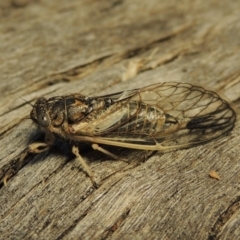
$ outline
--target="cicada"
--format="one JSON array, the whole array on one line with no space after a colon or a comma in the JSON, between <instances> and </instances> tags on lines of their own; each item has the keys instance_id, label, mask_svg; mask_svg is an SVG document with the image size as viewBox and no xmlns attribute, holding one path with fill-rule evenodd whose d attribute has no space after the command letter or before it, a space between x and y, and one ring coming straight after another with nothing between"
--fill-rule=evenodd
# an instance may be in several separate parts
<instances>
[{"instance_id":1,"label":"cicada","mask_svg":"<svg viewBox=\"0 0 240 240\"><path fill-rule=\"evenodd\" d=\"M168 82L164 82L132 90L128 90L107 95L93 97L76 94L47 98L39 98L34 105L30 115L31 119L45 132L45 142L31 144L28 151L36 153L48 150L54 143L56 138L70 141L73 145L72 151L80 161L83 168L94 182L92 173L90 169L79 153L77 145L80 142L87 142L92 143L93 148L105 153L115 158L118 157L98 145L108 145L134 149L147 150L170 151L180 149L187 148L201 144L216 138L231 130L234 126L236 118L236 114L227 101L223 100L219 95L212 91L205 90L204 88L186 83Z\"/></svg>"}]
</instances>

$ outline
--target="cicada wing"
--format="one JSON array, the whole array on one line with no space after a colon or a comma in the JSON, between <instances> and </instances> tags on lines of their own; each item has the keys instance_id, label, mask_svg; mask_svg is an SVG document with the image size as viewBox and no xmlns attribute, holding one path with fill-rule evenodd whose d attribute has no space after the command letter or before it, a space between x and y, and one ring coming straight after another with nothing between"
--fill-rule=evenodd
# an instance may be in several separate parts
<instances>
[{"instance_id":1,"label":"cicada wing","mask_svg":"<svg viewBox=\"0 0 240 240\"><path fill-rule=\"evenodd\" d=\"M226 101L221 98L214 92L205 90L204 88L185 83L173 83L164 83L152 85L139 90L139 96L136 95L131 98L131 101L138 100L140 96L142 102L160 109L168 116L170 115L179 122L185 122L187 125L182 124L183 127L176 128L172 131L159 131L152 134L151 136L156 141L164 146L171 146L176 147L186 145L186 147L208 141L217 137L232 129L236 120L236 115L234 111ZM162 129L171 129L175 123L170 124L166 122Z\"/></svg>"},{"instance_id":2,"label":"cicada wing","mask_svg":"<svg viewBox=\"0 0 240 240\"><path fill-rule=\"evenodd\" d=\"M226 101L222 99L215 93L193 85L185 83L168 82L151 85L140 89L130 90L100 97L103 98L112 98L113 104L105 111L101 111L101 114L92 123L84 123L84 131L86 135L95 136L99 143L103 143L111 145L116 145L134 148L151 149L159 150L185 148L205 142L217 137L232 129L234 125L236 117L235 113ZM83 127L77 126L79 135L83 135Z\"/></svg>"}]
</instances>

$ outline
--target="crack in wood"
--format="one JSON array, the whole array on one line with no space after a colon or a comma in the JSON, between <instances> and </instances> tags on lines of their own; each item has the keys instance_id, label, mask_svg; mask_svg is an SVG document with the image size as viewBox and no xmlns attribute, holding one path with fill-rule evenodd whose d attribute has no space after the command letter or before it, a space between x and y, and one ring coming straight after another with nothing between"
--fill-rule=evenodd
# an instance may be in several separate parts
<instances>
[{"instance_id":1,"label":"crack in wood","mask_svg":"<svg viewBox=\"0 0 240 240\"><path fill-rule=\"evenodd\" d=\"M236 211L240 209L240 196L238 196L233 202L219 217L212 228L211 232L209 233L208 240L215 240L220 239L220 237L221 231L224 226L228 221L234 214Z\"/></svg>"},{"instance_id":2,"label":"crack in wood","mask_svg":"<svg viewBox=\"0 0 240 240\"><path fill-rule=\"evenodd\" d=\"M87 209L82 213L80 217L72 221L72 224L63 232L61 234L57 239L62 239L68 235L77 225L80 222L88 215L88 213L97 202L100 201L101 198L96 198L96 201L93 201ZM108 193L115 185L117 185L120 180L117 180L107 187L105 192L103 193L102 197ZM101 185L97 190L91 187L92 191L87 191L90 193L82 200L88 199L89 194L90 196L93 192L100 191L99 189L101 188L102 184Z\"/></svg>"},{"instance_id":3,"label":"crack in wood","mask_svg":"<svg viewBox=\"0 0 240 240\"><path fill-rule=\"evenodd\" d=\"M106 239L112 237L113 234L122 226L124 222L127 218L129 215L131 210L128 208L127 207L126 211L123 212L112 225L113 226L111 226L101 235L100 239Z\"/></svg>"},{"instance_id":4,"label":"crack in wood","mask_svg":"<svg viewBox=\"0 0 240 240\"><path fill-rule=\"evenodd\" d=\"M87 216L88 212L88 210L91 208L88 208L84 213L79 216L79 218L78 218L74 220L73 219L72 225L67 228L66 229L66 230L61 233L56 239L62 239L68 235L76 226L78 223L79 222L81 221Z\"/></svg>"},{"instance_id":5,"label":"crack in wood","mask_svg":"<svg viewBox=\"0 0 240 240\"><path fill-rule=\"evenodd\" d=\"M131 49L128 50L119 54L113 54L104 56L100 58L96 59L91 62L78 66L76 66L68 70L56 73L49 76L47 77L53 78L53 80L48 81L48 85L49 83L53 85L60 82L69 82L74 80L68 77L72 77L76 76L78 77L77 79L85 77L92 73L96 68L102 65L104 65L105 68L122 61L123 60L129 59L135 57L136 57L141 54L155 48L157 44L168 41L173 38L178 34L183 31L185 31L191 27L191 25L184 25L177 30L173 31L158 39L144 45ZM175 54L172 58L166 60L164 63L168 63L174 60L178 57L180 53L179 54ZM57 80L54 80L54 75L55 76L59 76Z\"/></svg>"}]
</instances>

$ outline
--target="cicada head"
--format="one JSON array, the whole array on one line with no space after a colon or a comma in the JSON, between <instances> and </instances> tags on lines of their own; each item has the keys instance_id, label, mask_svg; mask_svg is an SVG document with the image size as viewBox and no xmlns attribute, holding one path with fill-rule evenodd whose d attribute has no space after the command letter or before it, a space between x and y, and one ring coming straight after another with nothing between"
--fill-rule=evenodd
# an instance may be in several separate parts
<instances>
[{"instance_id":1,"label":"cicada head","mask_svg":"<svg viewBox=\"0 0 240 240\"><path fill-rule=\"evenodd\" d=\"M50 119L48 111L48 107L47 100L44 98L39 98L34 105L32 110L30 114L31 119L38 125L43 128L48 128L48 127L51 123L51 119Z\"/></svg>"},{"instance_id":2,"label":"cicada head","mask_svg":"<svg viewBox=\"0 0 240 240\"><path fill-rule=\"evenodd\" d=\"M30 115L31 118L42 130L54 133L62 137L66 134L63 132L67 130L63 127L69 126L72 124L80 122L84 118L90 113L93 107L89 106L82 101L85 99L80 96L80 98L76 98L76 96L72 95L68 95L61 97L54 97L47 99L42 97L38 99L34 105Z\"/></svg>"}]
</instances>

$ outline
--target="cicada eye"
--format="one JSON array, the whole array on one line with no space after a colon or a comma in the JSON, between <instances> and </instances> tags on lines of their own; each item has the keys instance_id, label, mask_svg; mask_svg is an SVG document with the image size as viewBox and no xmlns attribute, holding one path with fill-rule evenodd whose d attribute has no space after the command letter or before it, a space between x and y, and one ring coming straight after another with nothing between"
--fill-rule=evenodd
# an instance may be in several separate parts
<instances>
[{"instance_id":1,"label":"cicada eye","mask_svg":"<svg viewBox=\"0 0 240 240\"><path fill-rule=\"evenodd\" d=\"M37 118L38 122L39 125L43 127L48 127L50 123L50 121L48 117L45 113L41 113L43 114L39 114Z\"/></svg>"}]
</instances>

